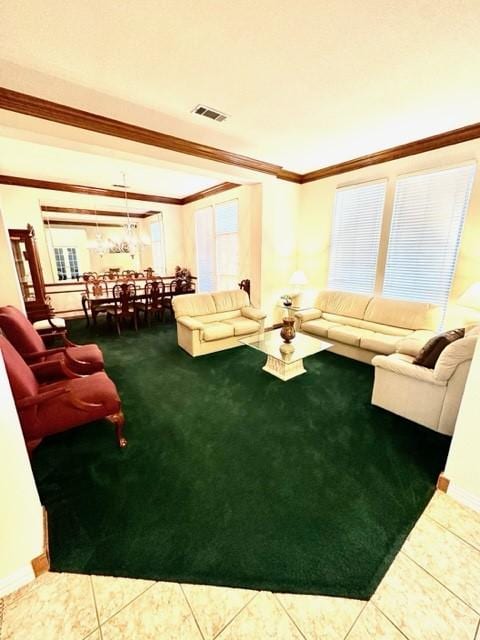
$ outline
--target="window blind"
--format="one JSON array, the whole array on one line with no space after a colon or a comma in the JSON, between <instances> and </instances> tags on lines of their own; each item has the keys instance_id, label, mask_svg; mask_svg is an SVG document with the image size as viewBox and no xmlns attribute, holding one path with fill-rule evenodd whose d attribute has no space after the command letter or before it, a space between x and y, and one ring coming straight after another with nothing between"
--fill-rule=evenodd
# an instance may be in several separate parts
<instances>
[{"instance_id":1,"label":"window blind","mask_svg":"<svg viewBox=\"0 0 480 640\"><path fill-rule=\"evenodd\" d=\"M212 207L208 207L195 212L196 243L198 288L198 292L208 292L216 290L216 263L215 240L215 229L213 211Z\"/></svg>"},{"instance_id":2,"label":"window blind","mask_svg":"<svg viewBox=\"0 0 480 640\"><path fill-rule=\"evenodd\" d=\"M334 211L329 261L328 288L359 293L373 293L375 286L377 259L386 187L386 181L382 181L338 189L336 193Z\"/></svg>"},{"instance_id":3,"label":"window blind","mask_svg":"<svg viewBox=\"0 0 480 640\"><path fill-rule=\"evenodd\" d=\"M388 297L431 302L440 305L445 311L448 301L464 220L468 207L475 170L475 164L440 170L419 175L402 177L397 180L384 280L383 295Z\"/></svg>"},{"instance_id":4,"label":"window blind","mask_svg":"<svg viewBox=\"0 0 480 640\"><path fill-rule=\"evenodd\" d=\"M236 288L238 280L239 268L238 229L238 199L232 200L215 205L215 226L216 236L215 240L217 285L219 290L226 290Z\"/></svg>"}]
</instances>

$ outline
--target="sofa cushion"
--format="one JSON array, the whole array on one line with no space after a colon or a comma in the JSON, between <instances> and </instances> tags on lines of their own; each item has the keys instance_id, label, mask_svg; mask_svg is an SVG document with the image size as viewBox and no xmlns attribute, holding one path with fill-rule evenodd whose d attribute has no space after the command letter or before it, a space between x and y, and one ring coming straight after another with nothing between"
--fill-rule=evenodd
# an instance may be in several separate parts
<instances>
[{"instance_id":1,"label":"sofa cushion","mask_svg":"<svg viewBox=\"0 0 480 640\"><path fill-rule=\"evenodd\" d=\"M339 326L339 325L326 320L322 319L317 319L306 321L301 324L301 330L316 335L323 337L328 337L328 330L333 327Z\"/></svg>"},{"instance_id":2,"label":"sofa cushion","mask_svg":"<svg viewBox=\"0 0 480 640\"><path fill-rule=\"evenodd\" d=\"M235 310L240 310L241 308L249 305L249 301L248 294L243 290L236 290L224 291L212 293L212 298L213 298L217 313Z\"/></svg>"},{"instance_id":3,"label":"sofa cushion","mask_svg":"<svg viewBox=\"0 0 480 640\"><path fill-rule=\"evenodd\" d=\"M234 335L245 335L257 332L259 330L260 326L258 322L248 318L242 316L240 317L225 320L224 323L233 326L234 330Z\"/></svg>"},{"instance_id":4,"label":"sofa cushion","mask_svg":"<svg viewBox=\"0 0 480 640\"><path fill-rule=\"evenodd\" d=\"M177 317L184 316L194 317L203 315L214 314L217 310L212 295L208 294L186 294L173 297L172 302L174 312Z\"/></svg>"},{"instance_id":5,"label":"sofa cushion","mask_svg":"<svg viewBox=\"0 0 480 640\"><path fill-rule=\"evenodd\" d=\"M438 326L440 318L440 310L438 306L428 303L385 298L378 296L374 296L368 304L363 320L369 321L391 326L400 327L405 329L416 330L422 329L431 330L435 330Z\"/></svg>"},{"instance_id":6,"label":"sofa cushion","mask_svg":"<svg viewBox=\"0 0 480 640\"><path fill-rule=\"evenodd\" d=\"M360 340L368 336L372 336L375 334L368 330L356 327L344 326L337 325L328 330L328 337L337 341L354 346L360 346Z\"/></svg>"},{"instance_id":7,"label":"sofa cushion","mask_svg":"<svg viewBox=\"0 0 480 640\"><path fill-rule=\"evenodd\" d=\"M361 319L364 317L365 311L372 297L373 296L360 294L337 291L323 290L318 297L315 306L325 312Z\"/></svg>"},{"instance_id":8,"label":"sofa cushion","mask_svg":"<svg viewBox=\"0 0 480 640\"><path fill-rule=\"evenodd\" d=\"M407 355L395 353L387 356L383 355L375 356L372 360L372 365L391 372L440 386L445 386L445 382L436 379L432 370L413 364L413 358Z\"/></svg>"},{"instance_id":9,"label":"sofa cushion","mask_svg":"<svg viewBox=\"0 0 480 640\"><path fill-rule=\"evenodd\" d=\"M225 320L241 316L241 312L238 310L229 311L218 313L196 316L196 319L204 323L218 322L222 322Z\"/></svg>"},{"instance_id":10,"label":"sofa cushion","mask_svg":"<svg viewBox=\"0 0 480 640\"><path fill-rule=\"evenodd\" d=\"M410 334L400 340L397 346L397 352L407 354L416 357L428 341L436 335L433 331L422 330L419 330L409 333Z\"/></svg>"},{"instance_id":11,"label":"sofa cushion","mask_svg":"<svg viewBox=\"0 0 480 640\"><path fill-rule=\"evenodd\" d=\"M465 334L465 330L462 328L447 331L435 336L428 341L421 350L415 359L414 364L433 369L442 351L450 344L457 340L463 338Z\"/></svg>"},{"instance_id":12,"label":"sofa cushion","mask_svg":"<svg viewBox=\"0 0 480 640\"><path fill-rule=\"evenodd\" d=\"M441 381L448 381L455 371L458 366L463 362L471 360L473 357L477 342L480 338L478 334L469 334L465 337L457 340L447 346L440 355L436 363L433 374L436 380Z\"/></svg>"},{"instance_id":13,"label":"sofa cushion","mask_svg":"<svg viewBox=\"0 0 480 640\"><path fill-rule=\"evenodd\" d=\"M370 336L365 336L361 338L360 343L361 347L368 350L387 355L395 352L397 348L398 343L402 340L402 336L388 335L381 333L374 333Z\"/></svg>"},{"instance_id":14,"label":"sofa cushion","mask_svg":"<svg viewBox=\"0 0 480 640\"><path fill-rule=\"evenodd\" d=\"M211 341L224 338L230 337L234 335L234 328L232 324L230 324L219 322L212 322L205 325L203 331L203 341Z\"/></svg>"}]
</instances>

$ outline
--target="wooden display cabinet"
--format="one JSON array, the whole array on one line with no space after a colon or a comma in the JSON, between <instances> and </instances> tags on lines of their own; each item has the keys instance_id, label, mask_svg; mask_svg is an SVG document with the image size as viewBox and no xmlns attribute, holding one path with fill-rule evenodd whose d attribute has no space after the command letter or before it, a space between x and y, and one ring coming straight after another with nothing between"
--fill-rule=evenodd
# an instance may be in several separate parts
<instances>
[{"instance_id":1,"label":"wooden display cabinet","mask_svg":"<svg viewBox=\"0 0 480 640\"><path fill-rule=\"evenodd\" d=\"M47 301L45 286L42 270L36 246L34 228L29 224L26 229L8 229L17 275L25 305L27 315L31 322L53 317L53 312Z\"/></svg>"}]
</instances>

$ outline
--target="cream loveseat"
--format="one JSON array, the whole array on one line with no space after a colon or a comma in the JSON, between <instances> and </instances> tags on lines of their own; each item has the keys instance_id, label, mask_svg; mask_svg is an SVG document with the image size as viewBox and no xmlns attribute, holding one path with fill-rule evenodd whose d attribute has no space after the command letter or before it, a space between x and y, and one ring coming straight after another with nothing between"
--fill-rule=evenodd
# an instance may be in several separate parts
<instances>
[{"instance_id":1,"label":"cream loveseat","mask_svg":"<svg viewBox=\"0 0 480 640\"><path fill-rule=\"evenodd\" d=\"M177 337L179 346L193 356L198 356L238 346L240 337L263 331L266 314L251 306L247 293L242 290L234 290L206 294L190 294L174 297L172 302L177 324Z\"/></svg>"},{"instance_id":2,"label":"cream loveseat","mask_svg":"<svg viewBox=\"0 0 480 640\"><path fill-rule=\"evenodd\" d=\"M398 352L415 357L427 341L435 335L440 319L440 311L437 306L427 303L389 299L378 296L365 295L338 291L324 290L318 294L314 308L295 313L297 329L326 339L333 344L332 352L369 363L378 354L386 355Z\"/></svg>"},{"instance_id":3,"label":"cream loveseat","mask_svg":"<svg viewBox=\"0 0 480 640\"><path fill-rule=\"evenodd\" d=\"M464 338L455 341L447 346L441 353L433 369L413 364L414 357L399 353L387 356L376 356L371 363L375 366L375 379L372 397L372 404L442 433L452 435L471 362L477 341L480 337L480 325L466 329Z\"/></svg>"}]
</instances>

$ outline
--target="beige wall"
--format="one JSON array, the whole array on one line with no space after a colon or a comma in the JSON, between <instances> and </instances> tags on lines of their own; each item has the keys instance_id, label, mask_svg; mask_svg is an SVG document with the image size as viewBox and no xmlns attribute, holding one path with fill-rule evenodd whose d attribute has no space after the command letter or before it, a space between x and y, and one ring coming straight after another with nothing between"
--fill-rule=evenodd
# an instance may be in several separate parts
<instances>
[{"instance_id":1,"label":"beige wall","mask_svg":"<svg viewBox=\"0 0 480 640\"><path fill-rule=\"evenodd\" d=\"M30 562L43 552L43 516L40 501L29 462L23 437L2 357L0 352L0 493L1 497L0 506L0 597L17 588L34 577Z\"/></svg>"},{"instance_id":2,"label":"beige wall","mask_svg":"<svg viewBox=\"0 0 480 640\"><path fill-rule=\"evenodd\" d=\"M0 306L11 304L24 311L24 306L23 299L18 281L12 252L6 224L2 212L0 198L0 273L2 280L2 284L0 287Z\"/></svg>"},{"instance_id":3,"label":"beige wall","mask_svg":"<svg viewBox=\"0 0 480 640\"><path fill-rule=\"evenodd\" d=\"M26 228L28 223L34 226L37 248L43 271L45 282L52 282L53 274L48 248L46 235L44 228L39 196L37 190L7 186L0 186L0 195L2 203L2 210L7 228Z\"/></svg>"},{"instance_id":4,"label":"beige wall","mask_svg":"<svg viewBox=\"0 0 480 640\"><path fill-rule=\"evenodd\" d=\"M390 162L331 177L302 185L301 190L301 208L299 234L299 267L305 271L313 287L326 287L328 270L328 260L332 215L336 188L343 186L385 178L388 179L385 211L388 215L391 211L396 177L405 174L453 165L473 160L480 161L480 141L472 141ZM480 281L480 179L477 171L468 212L465 223L451 295L451 305L474 282ZM382 241L388 240L388 224L382 235ZM456 308L451 308L451 318L456 317ZM385 242L381 243L385 250Z\"/></svg>"},{"instance_id":5,"label":"beige wall","mask_svg":"<svg viewBox=\"0 0 480 640\"><path fill-rule=\"evenodd\" d=\"M289 279L298 266L298 239L300 208L300 196L301 188L299 184L278 180L267 180L262 185L262 228L261 251L261 307L267 313L266 326L280 322L284 312L277 305L282 294L291 292L293 286L289 284Z\"/></svg>"},{"instance_id":6,"label":"beige wall","mask_svg":"<svg viewBox=\"0 0 480 640\"><path fill-rule=\"evenodd\" d=\"M480 340L473 358L462 401L446 465L445 476L450 480L449 493L462 501L475 507L480 511L480 472L479 468L480 450L479 410L480 394Z\"/></svg>"}]
</instances>

